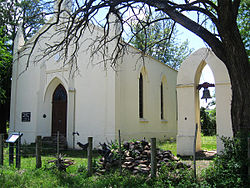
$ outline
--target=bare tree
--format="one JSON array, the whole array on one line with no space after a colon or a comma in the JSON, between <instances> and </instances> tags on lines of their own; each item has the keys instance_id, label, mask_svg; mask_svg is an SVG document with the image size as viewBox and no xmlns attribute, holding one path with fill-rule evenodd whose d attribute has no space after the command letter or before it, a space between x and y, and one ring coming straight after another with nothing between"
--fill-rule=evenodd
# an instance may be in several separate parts
<instances>
[{"instance_id":1,"label":"bare tree","mask_svg":"<svg viewBox=\"0 0 250 188\"><path fill-rule=\"evenodd\" d=\"M104 60L110 60L112 68L116 65L116 61L126 49L126 44L123 39L126 38L126 33L131 26L131 23L134 19L140 23L140 17L145 9L154 12L161 12L167 16L163 19L171 19L197 35L204 40L217 56L223 61L227 68L230 76L232 88L232 106L231 110L233 129L234 134L241 130L248 131L250 126L250 99L249 95L250 87L250 66L247 54L238 29L236 21L241 0L219 0L215 1L209 0L185 0L181 1L155 0L85 0L72 0L72 4L73 8L66 8L65 3L68 0L58 0L58 5L55 10L56 16L37 36L32 44L30 57L34 51L35 47L42 36L54 26L59 24L64 27L58 26L57 32L64 35L61 40L53 44L48 44L43 57L54 52L62 50L65 62L72 63L76 62L80 39L86 30L92 30L95 24L103 27L103 35L95 40L96 44L92 49L93 53L101 53ZM118 22L120 28L114 35L110 35L110 31L111 26L114 22ZM106 53L106 48L111 41L116 44L111 55ZM198 15L196 21L190 16L189 12L194 12ZM144 28L159 20L141 24ZM112 14L117 18L115 21L110 19ZM102 20L98 19L98 14L103 14Z\"/></svg>"}]
</instances>

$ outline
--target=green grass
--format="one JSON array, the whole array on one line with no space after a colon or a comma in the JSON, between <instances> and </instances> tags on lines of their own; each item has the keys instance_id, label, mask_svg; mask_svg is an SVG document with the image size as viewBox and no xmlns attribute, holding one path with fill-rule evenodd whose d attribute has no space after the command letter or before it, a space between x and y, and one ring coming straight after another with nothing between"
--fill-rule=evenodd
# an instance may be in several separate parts
<instances>
[{"instance_id":1,"label":"green grass","mask_svg":"<svg viewBox=\"0 0 250 188\"><path fill-rule=\"evenodd\" d=\"M216 136L202 136L201 138L202 146L202 150L208 150L206 151L216 150L217 147L216 142Z\"/></svg>"},{"instance_id":2,"label":"green grass","mask_svg":"<svg viewBox=\"0 0 250 188\"><path fill-rule=\"evenodd\" d=\"M12 166L9 166L8 153L8 149L5 147L4 154L5 157L4 162L4 166L0 167L0 188L19 187L33 187L31 188L42 187L50 188L59 187L101 187L99 188L106 187L170 187L176 185L176 178L165 180L170 177L167 171L162 172L168 175L161 174L163 179L159 178L156 180L149 179L148 176L140 175L135 176L124 172L123 176L121 176L116 172L112 172L102 176L95 175L91 177L87 177L87 163L86 154L81 151L67 151L61 152L66 155L65 158L74 160L75 164L67 168L67 172L60 172L55 169L51 169L52 164L48 164L48 161L55 159L55 154L49 153L43 153L42 160L42 168L36 170L36 160L34 154L28 152L28 148L25 149L27 156L21 158L21 168L17 169ZM176 155L176 142L173 138L167 141L157 143L157 145L160 149L167 150L171 150L174 155ZM216 137L203 137L205 148L210 149L216 148ZM176 170L176 177L180 176L180 180L186 183L190 183L190 175L180 175ZM99 158L97 154L94 154L95 161ZM187 174L191 171L185 171Z\"/></svg>"},{"instance_id":3,"label":"green grass","mask_svg":"<svg viewBox=\"0 0 250 188\"><path fill-rule=\"evenodd\" d=\"M170 139L168 140L159 142L158 144L157 142L157 147L158 147L163 150L169 150L175 155L177 155L177 145L175 140L174 139Z\"/></svg>"},{"instance_id":4,"label":"green grass","mask_svg":"<svg viewBox=\"0 0 250 188\"><path fill-rule=\"evenodd\" d=\"M86 152L83 159L83 151L61 151L65 155L64 159L70 159L74 161L74 165L67 168L67 172L58 172L54 167L52 169L53 163L48 163L48 161L56 159L55 155L49 154L44 154L42 157L42 168L36 170L36 158L31 155L26 155L26 157L21 157L21 168L16 170L15 165L15 158L13 166L9 166L8 148L4 148L4 165L1 167L0 165L0 188L17 187L30 187L34 188L39 187L78 187L77 183L83 185L86 183L78 183L84 181L89 181L87 177L87 163Z\"/></svg>"},{"instance_id":5,"label":"green grass","mask_svg":"<svg viewBox=\"0 0 250 188\"><path fill-rule=\"evenodd\" d=\"M202 136L201 138L202 146L202 150L208 150L206 151L216 150L217 146L216 145L216 136ZM166 150L170 150L175 155L177 155L177 145L175 140L174 139L170 139L170 140L163 141L158 143L157 146L158 147L161 149Z\"/></svg>"}]
</instances>

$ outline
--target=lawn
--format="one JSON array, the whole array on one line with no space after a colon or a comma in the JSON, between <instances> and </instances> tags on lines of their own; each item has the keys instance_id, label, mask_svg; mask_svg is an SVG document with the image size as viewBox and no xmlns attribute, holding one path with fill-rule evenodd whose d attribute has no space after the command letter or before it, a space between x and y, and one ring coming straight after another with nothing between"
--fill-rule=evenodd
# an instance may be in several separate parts
<instances>
[{"instance_id":1,"label":"lawn","mask_svg":"<svg viewBox=\"0 0 250 188\"><path fill-rule=\"evenodd\" d=\"M211 150L216 150L217 146L216 145L216 136L202 136L201 140L202 142L202 150L213 151Z\"/></svg>"},{"instance_id":2,"label":"lawn","mask_svg":"<svg viewBox=\"0 0 250 188\"><path fill-rule=\"evenodd\" d=\"M170 139L165 141L159 142L157 143L157 147L158 147L163 150L170 150L176 157L177 153L177 145L175 140L174 139Z\"/></svg>"},{"instance_id":3,"label":"lawn","mask_svg":"<svg viewBox=\"0 0 250 188\"><path fill-rule=\"evenodd\" d=\"M5 153L4 166L0 168L0 188L17 187L47 187L108 187L165 187L166 183L165 180L149 181L148 177L144 175L138 175L134 176L124 172L123 176L120 176L119 173L115 172L110 173L103 176L96 176L88 177L87 172L87 163L86 154L81 151L68 151L62 152L65 154L65 158L73 160L75 164L67 168L67 172L60 172L52 168L53 164L48 164L48 161L55 159L55 154L49 154L43 153L42 160L42 169L35 169L36 164L36 160L33 153L29 155L26 147L26 154L28 154L26 157L22 157L21 162L21 167L19 170L8 164L8 151L6 147L4 151ZM176 143L174 139L166 141L157 143L158 147L164 150L171 150L174 155L176 155ZM203 137L204 144L207 148L212 149L216 148L216 137L211 138ZM187 177L182 177L179 181L183 181L182 178L189 180L190 175L187 175L192 171L184 171ZM95 162L99 158L96 153L94 156ZM171 179L170 182L175 182L175 179ZM176 177L180 176L177 173Z\"/></svg>"},{"instance_id":4,"label":"lawn","mask_svg":"<svg viewBox=\"0 0 250 188\"><path fill-rule=\"evenodd\" d=\"M202 147L201 145L203 151L204 150L208 150L206 151L216 150L217 146L216 145L216 136L202 136L201 139ZM171 150L174 155L178 154L177 153L177 145L175 140L173 139L169 139L171 140L167 140L163 142L159 142L157 145L160 149L167 150Z\"/></svg>"}]
</instances>

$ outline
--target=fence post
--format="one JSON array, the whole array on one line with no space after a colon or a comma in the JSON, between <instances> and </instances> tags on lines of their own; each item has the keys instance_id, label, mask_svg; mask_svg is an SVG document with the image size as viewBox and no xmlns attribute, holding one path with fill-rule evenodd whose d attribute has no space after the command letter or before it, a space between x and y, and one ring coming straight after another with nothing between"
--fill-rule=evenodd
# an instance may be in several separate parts
<instances>
[{"instance_id":1,"label":"fence post","mask_svg":"<svg viewBox=\"0 0 250 188\"><path fill-rule=\"evenodd\" d=\"M92 151L93 141L93 137L88 137L88 176L91 176L92 174Z\"/></svg>"},{"instance_id":2,"label":"fence post","mask_svg":"<svg viewBox=\"0 0 250 188\"><path fill-rule=\"evenodd\" d=\"M119 141L119 165L120 175L122 175L122 165L121 162L122 164L121 160L122 156L121 147L121 139L120 130L118 131Z\"/></svg>"},{"instance_id":3,"label":"fence post","mask_svg":"<svg viewBox=\"0 0 250 188\"><path fill-rule=\"evenodd\" d=\"M59 144L60 140L60 134L58 130L57 133L57 156L59 156L60 148L59 149L60 146L60 142Z\"/></svg>"},{"instance_id":4,"label":"fence post","mask_svg":"<svg viewBox=\"0 0 250 188\"><path fill-rule=\"evenodd\" d=\"M248 137L248 179L250 179L250 137Z\"/></svg>"},{"instance_id":5,"label":"fence post","mask_svg":"<svg viewBox=\"0 0 250 188\"><path fill-rule=\"evenodd\" d=\"M194 178L196 181L196 143L197 137L198 125L196 122L195 132L194 139L193 152L193 156L194 170Z\"/></svg>"},{"instance_id":6,"label":"fence post","mask_svg":"<svg viewBox=\"0 0 250 188\"><path fill-rule=\"evenodd\" d=\"M151 138L151 178L157 177L156 176L156 163L157 165L156 160L156 138Z\"/></svg>"},{"instance_id":7,"label":"fence post","mask_svg":"<svg viewBox=\"0 0 250 188\"><path fill-rule=\"evenodd\" d=\"M41 136L37 136L36 139L36 168L41 168L42 164L41 159Z\"/></svg>"},{"instance_id":8,"label":"fence post","mask_svg":"<svg viewBox=\"0 0 250 188\"><path fill-rule=\"evenodd\" d=\"M20 154L21 146L21 137L19 137L16 143L16 168L20 169L21 163L21 152ZM20 136L20 133L19 134Z\"/></svg>"},{"instance_id":9,"label":"fence post","mask_svg":"<svg viewBox=\"0 0 250 188\"><path fill-rule=\"evenodd\" d=\"M3 165L4 157L3 153L4 149L4 134L0 134L0 165Z\"/></svg>"}]
</instances>

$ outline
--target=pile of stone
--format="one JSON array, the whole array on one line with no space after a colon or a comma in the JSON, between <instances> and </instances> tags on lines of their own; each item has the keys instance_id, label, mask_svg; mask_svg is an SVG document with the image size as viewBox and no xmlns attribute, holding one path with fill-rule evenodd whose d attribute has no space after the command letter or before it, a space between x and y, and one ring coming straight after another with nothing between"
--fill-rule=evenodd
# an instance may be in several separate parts
<instances>
[{"instance_id":1,"label":"pile of stone","mask_svg":"<svg viewBox=\"0 0 250 188\"><path fill-rule=\"evenodd\" d=\"M124 142L122 146L121 157L121 165L123 169L126 169L130 171L134 174L140 173L149 174L150 172L151 164L151 144L145 140L141 140L143 141L128 142ZM110 169L119 167L120 163L119 158L120 160L119 150L117 149L111 149L110 145L105 144L107 143L101 144L100 142L101 149L97 150L102 157L99 162L100 166L99 172L104 173L110 170ZM158 169L163 164L169 165L169 162L173 162L177 163L177 168L182 168L187 167L185 164L181 163L177 157L173 155L171 151L165 151L158 149L157 149L156 153L157 165Z\"/></svg>"}]
</instances>

